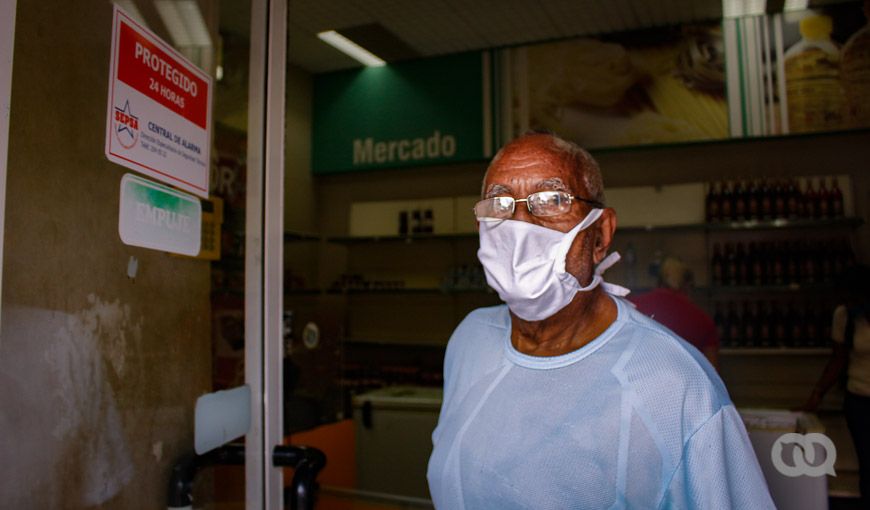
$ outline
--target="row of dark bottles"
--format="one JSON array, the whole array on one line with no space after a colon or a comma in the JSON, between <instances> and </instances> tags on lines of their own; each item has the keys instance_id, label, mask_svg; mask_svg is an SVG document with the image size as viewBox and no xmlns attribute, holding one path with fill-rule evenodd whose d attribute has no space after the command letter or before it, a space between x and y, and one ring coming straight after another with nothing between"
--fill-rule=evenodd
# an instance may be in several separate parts
<instances>
[{"instance_id":1,"label":"row of dark bottles","mask_svg":"<svg viewBox=\"0 0 870 510\"><path fill-rule=\"evenodd\" d=\"M794 348L807 347L828 347L831 333L831 321L833 306L821 301L795 301L783 302L760 300L747 300L740 302L736 301L720 302L715 303L713 319L716 324L722 347L755 347L759 348L788 347Z\"/></svg>"},{"instance_id":2,"label":"row of dark bottles","mask_svg":"<svg viewBox=\"0 0 870 510\"><path fill-rule=\"evenodd\" d=\"M812 218L819 219L844 217L843 195L836 177L830 177L830 188L826 177L816 179L808 178L803 189L796 178L774 180L762 179L726 181L711 183L705 201L707 222Z\"/></svg>"},{"instance_id":3,"label":"row of dark bottles","mask_svg":"<svg viewBox=\"0 0 870 510\"><path fill-rule=\"evenodd\" d=\"M439 387L443 385L443 376L440 370L429 369L414 365L399 365L373 366L354 363L343 365L339 383L344 389L356 394L388 386L405 385Z\"/></svg>"},{"instance_id":4,"label":"row of dark bottles","mask_svg":"<svg viewBox=\"0 0 870 510\"><path fill-rule=\"evenodd\" d=\"M812 242L803 240L750 242L746 244L739 242L714 243L711 261L711 278L713 285L741 285L748 286L831 283L847 268L854 264L854 254L847 238L817 239Z\"/></svg>"}]
</instances>

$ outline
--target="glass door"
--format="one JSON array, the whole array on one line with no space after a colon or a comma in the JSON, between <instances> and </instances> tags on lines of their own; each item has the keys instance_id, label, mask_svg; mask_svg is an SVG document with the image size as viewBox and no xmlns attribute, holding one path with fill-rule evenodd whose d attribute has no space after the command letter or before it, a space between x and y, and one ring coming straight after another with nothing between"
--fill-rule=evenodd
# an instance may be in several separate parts
<instances>
[{"instance_id":1,"label":"glass door","mask_svg":"<svg viewBox=\"0 0 870 510\"><path fill-rule=\"evenodd\" d=\"M277 30L283 42L283 23L268 20L283 9L284 1L172 0L119 0L124 18L143 39L130 39L132 59L154 71L152 103L118 102L121 88L133 86L129 75L113 90L114 53L120 46L112 2L89 0L68 6L42 2L13 2L15 46L3 42L2 56L14 47L6 172L0 332L0 456L10 467L0 483L2 505L23 508L154 508L180 506L191 497L199 508L281 508L281 470L272 468L271 449L280 440L281 400L273 395L280 382L280 278L271 277L269 266L282 255L271 231L281 230L281 201L268 196L269 185L282 174L282 158L271 157L283 136L283 113L266 117L278 86L283 94L283 62L270 54L268 40ZM113 142L131 150L144 148L156 157L200 163L207 185L179 174L167 179L165 168L140 161L138 167L106 158ZM129 237L126 229L138 221L177 230L184 245L196 235L198 248L188 254L150 233ZM198 451L205 430L228 419L246 425L237 436L213 439L208 450ZM188 110L210 80L211 97L201 119ZM199 415L204 394L218 399L208 420ZM196 214L166 205L174 199L189 205ZM203 77L195 93L184 75ZM246 386L240 400L222 391ZM133 198L155 200L126 210ZM129 182L139 186L140 194L130 192ZM225 439L237 446L220 449ZM186 133L203 134L202 143Z\"/></svg>"}]
</instances>

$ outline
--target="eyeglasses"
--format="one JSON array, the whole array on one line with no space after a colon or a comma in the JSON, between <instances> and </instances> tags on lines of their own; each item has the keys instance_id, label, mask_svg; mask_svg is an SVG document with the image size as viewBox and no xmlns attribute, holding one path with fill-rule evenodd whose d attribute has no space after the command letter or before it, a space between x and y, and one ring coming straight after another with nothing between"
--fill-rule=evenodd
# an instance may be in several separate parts
<instances>
[{"instance_id":1,"label":"eyeglasses","mask_svg":"<svg viewBox=\"0 0 870 510\"><path fill-rule=\"evenodd\" d=\"M529 213L535 216L542 217L556 216L570 211L573 200L585 202L597 208L604 208L603 204L597 201L577 197L562 191L543 191L534 193L523 199L517 199L507 196L495 197L479 201L473 208L474 214L478 220L491 219L508 219L514 216L516 202L525 202L528 208Z\"/></svg>"}]
</instances>

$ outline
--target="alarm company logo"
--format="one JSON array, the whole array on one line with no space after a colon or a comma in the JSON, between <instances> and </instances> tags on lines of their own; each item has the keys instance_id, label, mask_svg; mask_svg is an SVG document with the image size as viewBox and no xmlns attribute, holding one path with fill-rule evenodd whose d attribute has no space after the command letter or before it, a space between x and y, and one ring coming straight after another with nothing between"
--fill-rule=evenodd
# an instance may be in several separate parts
<instances>
[{"instance_id":1,"label":"alarm company logo","mask_svg":"<svg viewBox=\"0 0 870 510\"><path fill-rule=\"evenodd\" d=\"M122 108L115 106L114 120L115 126L115 134L120 144L127 149L134 147L138 139L139 133L139 120L138 116L133 115L129 100L126 100Z\"/></svg>"}]
</instances>

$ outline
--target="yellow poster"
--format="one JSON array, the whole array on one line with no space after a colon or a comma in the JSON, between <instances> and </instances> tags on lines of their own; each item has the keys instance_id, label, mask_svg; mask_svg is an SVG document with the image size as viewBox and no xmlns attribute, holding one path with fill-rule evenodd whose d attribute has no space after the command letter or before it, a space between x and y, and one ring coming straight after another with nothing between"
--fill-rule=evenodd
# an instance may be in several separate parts
<instances>
[{"instance_id":1,"label":"yellow poster","mask_svg":"<svg viewBox=\"0 0 870 510\"><path fill-rule=\"evenodd\" d=\"M513 104L510 121L515 135L534 128L549 130L589 148L671 143L728 138L728 113L725 95L724 54L721 30L717 24L661 30L654 34L637 34L603 40L586 38L540 44L509 50Z\"/></svg>"}]
</instances>

